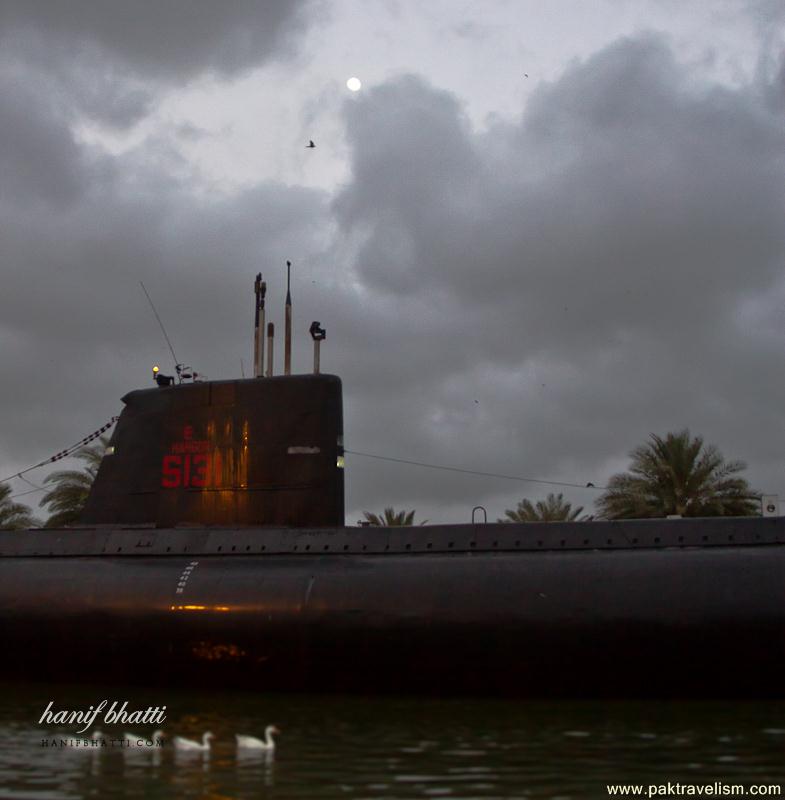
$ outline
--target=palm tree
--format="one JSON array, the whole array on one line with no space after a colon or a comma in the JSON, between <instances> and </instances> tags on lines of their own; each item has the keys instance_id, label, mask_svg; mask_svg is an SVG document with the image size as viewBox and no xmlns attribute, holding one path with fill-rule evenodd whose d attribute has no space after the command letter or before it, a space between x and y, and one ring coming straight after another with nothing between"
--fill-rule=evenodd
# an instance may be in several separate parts
<instances>
[{"instance_id":1,"label":"palm tree","mask_svg":"<svg viewBox=\"0 0 785 800\"><path fill-rule=\"evenodd\" d=\"M705 446L701 437L692 438L686 429L678 433L668 433L664 439L652 433L649 442L634 449L630 454L632 462L628 472L615 475L610 479L608 489L596 502L600 515L608 519L665 517L669 515L694 516L752 516L760 513L756 495L750 488L746 480L736 475L747 467L741 460L726 462L716 447L712 445Z\"/></svg>"},{"instance_id":2,"label":"palm tree","mask_svg":"<svg viewBox=\"0 0 785 800\"><path fill-rule=\"evenodd\" d=\"M22 504L12 502L11 497L11 488L6 484L0 484L0 529L22 529L36 526L40 523L34 517L29 507Z\"/></svg>"},{"instance_id":3,"label":"palm tree","mask_svg":"<svg viewBox=\"0 0 785 800\"><path fill-rule=\"evenodd\" d=\"M583 510L582 506L572 509L571 503L564 501L562 493L556 495L549 493L545 501L539 500L534 506L528 499L524 499L518 503L517 510L505 510L506 519L498 519L497 522L534 522L543 521L547 522L556 521L575 521Z\"/></svg>"},{"instance_id":4,"label":"palm tree","mask_svg":"<svg viewBox=\"0 0 785 800\"><path fill-rule=\"evenodd\" d=\"M415 510L395 512L394 507L386 507L382 515L378 515L367 511L363 512L367 522L371 526L389 527L392 526L412 526L414 523ZM427 519L419 524L422 525L427 524Z\"/></svg>"},{"instance_id":5,"label":"palm tree","mask_svg":"<svg viewBox=\"0 0 785 800\"><path fill-rule=\"evenodd\" d=\"M108 437L102 436L95 445L83 447L74 456L86 462L87 466L82 470L70 470L53 472L44 479L44 483L52 483L56 486L45 494L40 503L48 506L51 514L46 523L46 527L62 527L77 524L95 478L108 443Z\"/></svg>"}]
</instances>

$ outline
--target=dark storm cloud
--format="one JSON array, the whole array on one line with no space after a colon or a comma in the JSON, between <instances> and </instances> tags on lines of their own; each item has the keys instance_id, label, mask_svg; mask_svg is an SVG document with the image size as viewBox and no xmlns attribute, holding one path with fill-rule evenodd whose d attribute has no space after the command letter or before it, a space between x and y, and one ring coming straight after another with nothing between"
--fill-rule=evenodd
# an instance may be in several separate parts
<instances>
[{"instance_id":1,"label":"dark storm cloud","mask_svg":"<svg viewBox=\"0 0 785 800\"><path fill-rule=\"evenodd\" d=\"M58 87L61 103L108 126L120 128L133 124L153 108L158 90L184 84L207 73L226 79L278 57L292 55L298 37L320 9L310 0L233 0L218 3L211 0L181 0L129 2L122 0L73 0L67 3L53 3L40 0L5 0L0 6L0 45L6 70L15 67L31 78L39 74Z\"/></svg>"},{"instance_id":2,"label":"dark storm cloud","mask_svg":"<svg viewBox=\"0 0 785 800\"><path fill-rule=\"evenodd\" d=\"M0 171L3 177L0 183L0 198L9 204L39 201L43 203L62 205L71 201L83 191L86 181L82 172L83 164L82 153L73 140L70 128L62 118L52 114L46 104L39 103L36 87L20 80L16 75L0 72L0 118L3 124L0 133Z\"/></svg>"},{"instance_id":3,"label":"dark storm cloud","mask_svg":"<svg viewBox=\"0 0 785 800\"><path fill-rule=\"evenodd\" d=\"M779 289L785 252L782 120L765 101L768 84L733 90L705 82L678 63L664 38L650 35L617 42L537 89L519 123L496 123L484 134L472 131L456 99L415 77L405 77L372 91L346 111L354 179L334 202L345 239L354 242L354 270L376 306L374 331L355 344L356 385L378 401L372 412L359 410L357 438L386 446L374 422L387 414L401 422L394 450L465 465L469 454L482 454L483 468L532 475L593 472L625 454L650 433L690 425L734 455L751 457L767 441L766 426L782 424L779 404L762 405L750 395L777 396L783 356L754 337L755 315L740 329L735 314L745 301L754 306ZM412 475L402 496L428 497L420 475ZM369 471L357 493L384 502ZM386 369L372 369L374 353L386 344ZM445 487L442 502L461 495ZM749 424L753 413L763 427Z\"/></svg>"},{"instance_id":4,"label":"dark storm cloud","mask_svg":"<svg viewBox=\"0 0 785 800\"><path fill-rule=\"evenodd\" d=\"M124 63L129 71L154 79L181 83L207 71L226 77L256 65L292 47L295 34L301 33L306 21L308 3L296 0L227 0L217 3L212 0L137 0L131 3L120 0L70 0L66 4L42 0L5 0L0 7L0 30L5 41L37 35L55 43L60 57L96 51L105 56L110 63Z\"/></svg>"},{"instance_id":5,"label":"dark storm cloud","mask_svg":"<svg viewBox=\"0 0 785 800\"><path fill-rule=\"evenodd\" d=\"M782 140L778 120L762 108L754 92L732 92L715 87L693 90L663 43L653 38L620 43L568 72L560 81L537 92L519 126L496 126L483 136L471 136L455 102L411 78L373 94L364 107L351 109L349 121L354 152L355 183L338 199L337 210L345 228L365 234L356 267L368 285L404 296L429 290L449 292L459 301L506 307L523 313L528 348L560 346L565 318L552 315L568 288L581 287L581 302L572 311L607 340L628 326L659 325L663 314L708 318L740 287L752 290L772 283L783 244L780 221ZM741 280L740 265L752 261L756 269ZM703 296L699 308L693 308L696 295Z\"/></svg>"}]
</instances>

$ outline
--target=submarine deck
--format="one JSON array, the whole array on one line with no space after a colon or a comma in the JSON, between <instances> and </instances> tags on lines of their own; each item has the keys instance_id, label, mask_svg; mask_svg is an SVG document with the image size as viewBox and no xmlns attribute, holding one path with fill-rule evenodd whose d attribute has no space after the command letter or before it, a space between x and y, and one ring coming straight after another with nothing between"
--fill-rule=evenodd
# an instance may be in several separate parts
<instances>
[{"instance_id":1,"label":"submarine deck","mask_svg":"<svg viewBox=\"0 0 785 800\"><path fill-rule=\"evenodd\" d=\"M492 523L379 528L357 527L302 528L262 527L196 527L158 528L151 526L104 526L16 531L0 530L0 557L62 556L67 557L87 556L278 555L406 554L586 550L759 546L785 544L785 518L738 517L576 522L524 523Z\"/></svg>"}]
</instances>

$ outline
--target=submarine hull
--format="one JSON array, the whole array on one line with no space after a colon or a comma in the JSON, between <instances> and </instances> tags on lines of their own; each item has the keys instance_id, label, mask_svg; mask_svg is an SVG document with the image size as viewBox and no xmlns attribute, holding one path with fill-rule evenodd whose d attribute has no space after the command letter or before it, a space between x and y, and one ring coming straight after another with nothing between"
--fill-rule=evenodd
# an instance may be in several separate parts
<instances>
[{"instance_id":1,"label":"submarine hull","mask_svg":"<svg viewBox=\"0 0 785 800\"><path fill-rule=\"evenodd\" d=\"M532 695L781 696L785 661L785 520L740 518L625 522L473 525L391 529L100 529L0 532L0 629L5 647L2 672L47 680L250 686L263 690L409 692Z\"/></svg>"}]
</instances>

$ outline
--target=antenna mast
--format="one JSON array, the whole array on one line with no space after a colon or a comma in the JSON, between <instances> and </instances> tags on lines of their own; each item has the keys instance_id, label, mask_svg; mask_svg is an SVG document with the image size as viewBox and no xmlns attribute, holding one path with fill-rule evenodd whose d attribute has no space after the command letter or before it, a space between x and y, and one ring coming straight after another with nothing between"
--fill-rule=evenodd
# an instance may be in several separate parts
<instances>
[{"instance_id":1,"label":"antenna mast","mask_svg":"<svg viewBox=\"0 0 785 800\"><path fill-rule=\"evenodd\" d=\"M287 292L285 304L285 342L284 365L284 375L291 375L291 354L292 332L292 304L290 290L290 278L291 262L287 260Z\"/></svg>"},{"instance_id":2,"label":"antenna mast","mask_svg":"<svg viewBox=\"0 0 785 800\"><path fill-rule=\"evenodd\" d=\"M168 336L162 321L153 303L153 302L142 281L140 279L140 284L146 296L161 329L174 361L176 370L179 378L180 374L180 367L181 365L177 358L170 340Z\"/></svg>"},{"instance_id":3,"label":"antenna mast","mask_svg":"<svg viewBox=\"0 0 785 800\"><path fill-rule=\"evenodd\" d=\"M261 280L262 276L259 272L256 277L254 289L256 298L255 309L254 354L254 377L262 377L264 374L264 338L265 316L265 305L266 283Z\"/></svg>"}]
</instances>

